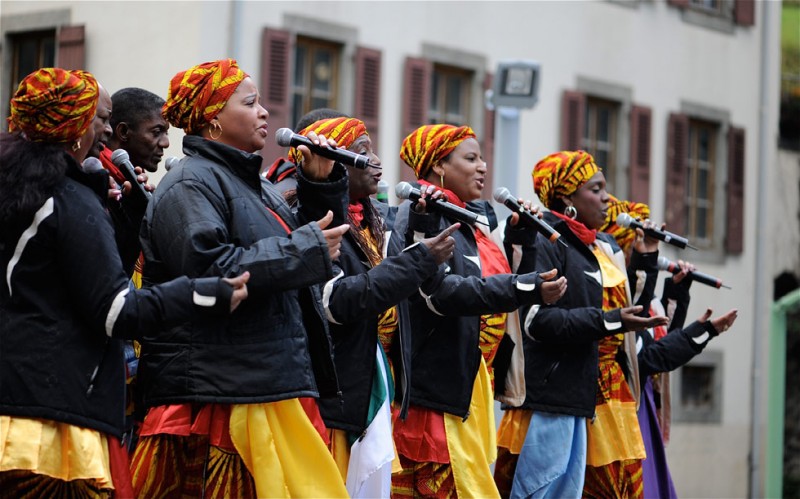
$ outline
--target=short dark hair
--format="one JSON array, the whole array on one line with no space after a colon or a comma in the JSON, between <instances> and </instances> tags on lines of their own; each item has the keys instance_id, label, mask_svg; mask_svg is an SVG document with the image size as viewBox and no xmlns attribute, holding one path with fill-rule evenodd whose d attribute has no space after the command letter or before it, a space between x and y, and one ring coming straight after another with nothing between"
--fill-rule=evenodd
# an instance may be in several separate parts
<instances>
[{"instance_id":1,"label":"short dark hair","mask_svg":"<svg viewBox=\"0 0 800 499\"><path fill-rule=\"evenodd\" d=\"M150 118L154 113L161 116L161 109L165 101L157 95L144 89L135 87L128 87L117 91L112 96L112 112L110 120L111 129L115 130L117 125L123 121L133 128L136 128L143 120Z\"/></svg>"},{"instance_id":2,"label":"short dark hair","mask_svg":"<svg viewBox=\"0 0 800 499\"><path fill-rule=\"evenodd\" d=\"M319 108L311 111L302 116L294 128L295 133L298 133L310 125L320 120L343 117L349 117L348 115L332 108Z\"/></svg>"}]
</instances>

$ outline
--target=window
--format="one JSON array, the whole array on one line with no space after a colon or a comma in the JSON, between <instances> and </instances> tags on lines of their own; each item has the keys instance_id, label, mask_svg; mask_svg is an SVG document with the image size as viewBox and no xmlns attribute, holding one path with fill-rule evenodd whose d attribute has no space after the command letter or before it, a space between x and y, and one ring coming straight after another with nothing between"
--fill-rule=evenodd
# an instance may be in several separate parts
<instances>
[{"instance_id":1,"label":"window","mask_svg":"<svg viewBox=\"0 0 800 499\"><path fill-rule=\"evenodd\" d=\"M619 105L612 101L591 97L587 97L583 136L581 144L583 149L590 153L595 159L597 164L601 166L607 181L607 190L612 193L617 192L614 183L617 171L617 125Z\"/></svg>"},{"instance_id":2,"label":"window","mask_svg":"<svg viewBox=\"0 0 800 499\"><path fill-rule=\"evenodd\" d=\"M711 245L713 232L715 176L717 127L712 124L700 121L690 120L687 165L687 178L686 217L687 237L702 246L707 247Z\"/></svg>"},{"instance_id":3,"label":"window","mask_svg":"<svg viewBox=\"0 0 800 499\"><path fill-rule=\"evenodd\" d=\"M298 36L294 56L294 70L292 86L292 123L297 123L303 115L314 109L321 108L337 108L338 89L339 55L341 47L337 44Z\"/></svg>"},{"instance_id":4,"label":"window","mask_svg":"<svg viewBox=\"0 0 800 499\"><path fill-rule=\"evenodd\" d=\"M681 422L710 423L721 423L722 393L722 352L706 350L675 372L676 388L672 391L673 399L672 404L676 421Z\"/></svg>"},{"instance_id":5,"label":"window","mask_svg":"<svg viewBox=\"0 0 800 499\"><path fill-rule=\"evenodd\" d=\"M22 79L36 69L55 66L55 30L45 30L18 34L10 36L12 51L11 82L7 99L10 100Z\"/></svg>"},{"instance_id":6,"label":"window","mask_svg":"<svg viewBox=\"0 0 800 499\"><path fill-rule=\"evenodd\" d=\"M689 5L694 8L705 11L709 13L717 14L721 14L722 4L722 0L689 0Z\"/></svg>"},{"instance_id":7,"label":"window","mask_svg":"<svg viewBox=\"0 0 800 499\"><path fill-rule=\"evenodd\" d=\"M432 124L439 123L446 123L454 125L463 125L468 124L470 93L470 88L472 77L471 73L467 70L439 65L433 67L428 116L428 123Z\"/></svg>"}]
</instances>

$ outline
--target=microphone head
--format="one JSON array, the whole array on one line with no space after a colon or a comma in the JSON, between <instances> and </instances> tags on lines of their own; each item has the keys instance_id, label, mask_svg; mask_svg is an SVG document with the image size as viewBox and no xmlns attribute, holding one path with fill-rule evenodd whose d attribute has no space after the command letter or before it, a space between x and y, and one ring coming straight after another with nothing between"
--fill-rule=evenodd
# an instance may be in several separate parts
<instances>
[{"instance_id":1,"label":"microphone head","mask_svg":"<svg viewBox=\"0 0 800 499\"><path fill-rule=\"evenodd\" d=\"M81 165L81 169L85 172L90 173L104 170L101 162L98 158L90 156L86 158Z\"/></svg>"},{"instance_id":2,"label":"microphone head","mask_svg":"<svg viewBox=\"0 0 800 499\"><path fill-rule=\"evenodd\" d=\"M662 271L667 271L673 263L665 257L659 255L657 263L657 268Z\"/></svg>"},{"instance_id":3,"label":"microphone head","mask_svg":"<svg viewBox=\"0 0 800 499\"><path fill-rule=\"evenodd\" d=\"M283 147L291 147L291 140L294 134L294 132L289 128L281 128L276 131L275 135L275 139L277 144Z\"/></svg>"},{"instance_id":4,"label":"microphone head","mask_svg":"<svg viewBox=\"0 0 800 499\"><path fill-rule=\"evenodd\" d=\"M398 198L403 199L408 199L410 194L413 187L407 182L401 182L396 185L395 190L395 194Z\"/></svg>"},{"instance_id":5,"label":"microphone head","mask_svg":"<svg viewBox=\"0 0 800 499\"><path fill-rule=\"evenodd\" d=\"M625 213L620 213L616 219L616 224L621 227L626 228L630 228L631 224L634 220L629 214Z\"/></svg>"},{"instance_id":6,"label":"microphone head","mask_svg":"<svg viewBox=\"0 0 800 499\"><path fill-rule=\"evenodd\" d=\"M122 166L123 162L129 161L129 155L126 150L119 148L121 149L117 149L112 153L111 158L112 163L117 166Z\"/></svg>"},{"instance_id":7,"label":"microphone head","mask_svg":"<svg viewBox=\"0 0 800 499\"><path fill-rule=\"evenodd\" d=\"M494 200L500 203L505 203L505 201L512 197L511 193L507 188L503 187L498 187L493 193Z\"/></svg>"},{"instance_id":8,"label":"microphone head","mask_svg":"<svg viewBox=\"0 0 800 499\"><path fill-rule=\"evenodd\" d=\"M170 170L180 162L180 158L172 156L165 159L165 166L166 172Z\"/></svg>"}]
</instances>

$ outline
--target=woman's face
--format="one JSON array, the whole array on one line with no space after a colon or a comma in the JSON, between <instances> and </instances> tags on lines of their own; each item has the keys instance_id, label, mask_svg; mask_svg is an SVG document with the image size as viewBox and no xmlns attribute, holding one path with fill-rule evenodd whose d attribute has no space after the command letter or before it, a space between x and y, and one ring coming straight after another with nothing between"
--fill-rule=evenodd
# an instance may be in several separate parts
<instances>
[{"instance_id":1,"label":"woman's face","mask_svg":"<svg viewBox=\"0 0 800 499\"><path fill-rule=\"evenodd\" d=\"M382 170L370 167L366 169L361 169L348 166L349 180L349 192L350 200L353 201L367 197L377 192L377 185L382 175ZM371 140L368 135L361 135L348 149L351 151L367 157L370 163L379 166L381 162L380 158L376 155L373 149Z\"/></svg>"},{"instance_id":2,"label":"woman's face","mask_svg":"<svg viewBox=\"0 0 800 499\"><path fill-rule=\"evenodd\" d=\"M483 161L479 143L475 138L469 138L464 141L453 150L446 160L440 163L444 173L444 187L450 190L459 197L461 201L467 202L476 200L481 197L488 165ZM432 184L437 185L440 180L433 179ZM439 174L434 167L434 173L438 176Z\"/></svg>"},{"instance_id":3,"label":"woman's face","mask_svg":"<svg viewBox=\"0 0 800 499\"><path fill-rule=\"evenodd\" d=\"M602 172L597 172L573 194L566 199L572 200L572 205L577 209L577 221L582 222L588 229L598 229L604 225L607 217L607 212L609 199L609 195L606 191L606 183L605 178Z\"/></svg>"},{"instance_id":4,"label":"woman's face","mask_svg":"<svg viewBox=\"0 0 800 499\"><path fill-rule=\"evenodd\" d=\"M269 114L259 101L259 93L257 87L250 77L246 77L240 84L222 109L215 118L220 124L222 131L217 141L244 151L252 153L259 151L265 146L268 129L267 121ZM218 130L211 129L212 136L217 136Z\"/></svg>"}]
</instances>

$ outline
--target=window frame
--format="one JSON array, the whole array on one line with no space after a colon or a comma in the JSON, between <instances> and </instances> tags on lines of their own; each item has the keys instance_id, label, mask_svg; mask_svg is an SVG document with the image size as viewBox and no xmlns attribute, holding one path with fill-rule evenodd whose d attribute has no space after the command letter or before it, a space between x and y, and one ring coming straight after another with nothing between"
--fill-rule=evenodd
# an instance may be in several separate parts
<instances>
[{"instance_id":1,"label":"window frame","mask_svg":"<svg viewBox=\"0 0 800 499\"><path fill-rule=\"evenodd\" d=\"M672 373L673 388L671 405L674 422L679 423L722 424L722 414L724 389L723 385L724 379L724 357L722 351L706 349L684 365ZM687 383L684 371L685 367L711 367L714 371L713 379L711 383L711 390L712 398L710 406L706 409L699 409L686 406L683 402L683 389Z\"/></svg>"},{"instance_id":2,"label":"window frame","mask_svg":"<svg viewBox=\"0 0 800 499\"><path fill-rule=\"evenodd\" d=\"M430 98L428 103L427 118L428 124L445 123L459 126L471 124L468 117L472 116L471 103L472 83L475 77L474 72L467 68L458 67L434 62L431 73L431 85ZM448 111L448 100L450 96L449 85L453 78L459 80L459 93L460 97L459 112L454 114Z\"/></svg>"},{"instance_id":3,"label":"window frame","mask_svg":"<svg viewBox=\"0 0 800 499\"><path fill-rule=\"evenodd\" d=\"M689 122L689 141L687 147L687 186L685 203L687 207L686 216L686 236L695 246L705 249L713 248L716 233L715 216L718 209L716 202L718 195L716 187L718 170L722 167L718 150L720 138L720 125L712 122L690 117ZM710 139L710 143L708 147L708 158L704 161L698 157L698 152L700 138L698 132L706 131ZM698 222L697 211L701 208L707 208L705 219L707 237L701 238L696 234ZM696 189L699 182L698 178L702 170L707 170L706 198L699 198Z\"/></svg>"},{"instance_id":4,"label":"window frame","mask_svg":"<svg viewBox=\"0 0 800 499\"><path fill-rule=\"evenodd\" d=\"M586 98L584 125L581 140L582 148L598 159L596 153L599 149L599 140L597 136L598 112L603 108L609 111L610 119L608 125L609 138L606 142L608 146L607 151L609 160L597 162L602 167L607 183L608 191L612 193L618 193L623 191L617 189L619 181L621 166L619 160L620 141L619 134L619 125L622 103L603 97L587 93Z\"/></svg>"},{"instance_id":5,"label":"window frame","mask_svg":"<svg viewBox=\"0 0 800 499\"><path fill-rule=\"evenodd\" d=\"M302 35L297 35L291 55L291 61L292 67L290 83L290 97L289 101L292 123L296 123L304 115L313 109L323 107L339 109L340 81L343 46L339 43L328 40ZM314 80L314 58L317 52L325 50L331 54L332 58L329 80L332 88L325 92L314 88L313 84ZM303 75L306 80L302 86L298 86L297 82L298 60L298 54L301 47L308 48ZM302 110L297 110L295 104L297 95L301 95ZM313 105L314 100L320 98L328 100L325 105Z\"/></svg>"}]
</instances>

